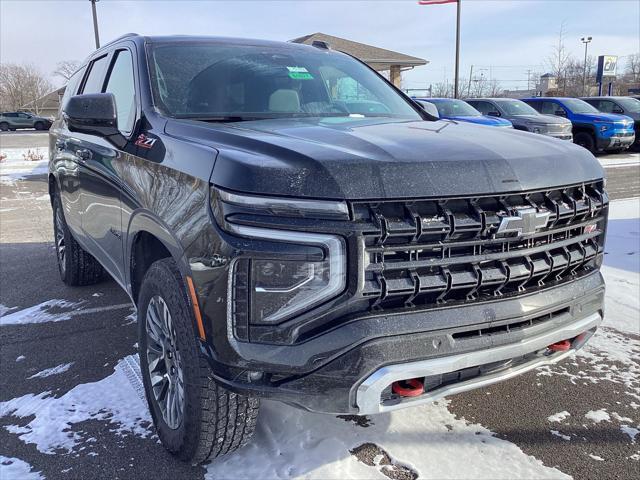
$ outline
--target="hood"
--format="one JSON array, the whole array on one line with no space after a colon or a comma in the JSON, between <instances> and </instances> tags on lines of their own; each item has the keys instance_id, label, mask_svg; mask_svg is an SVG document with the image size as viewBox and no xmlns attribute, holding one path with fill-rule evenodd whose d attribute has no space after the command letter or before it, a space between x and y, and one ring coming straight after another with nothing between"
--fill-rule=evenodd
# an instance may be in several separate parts
<instances>
[{"instance_id":1,"label":"hood","mask_svg":"<svg viewBox=\"0 0 640 480\"><path fill-rule=\"evenodd\" d=\"M630 122L633 123L633 119L625 115L620 114L602 113L594 113L590 114L574 114L572 119L578 120L589 121L593 121L615 123L619 123L623 122L626 123Z\"/></svg>"},{"instance_id":2,"label":"hood","mask_svg":"<svg viewBox=\"0 0 640 480\"><path fill-rule=\"evenodd\" d=\"M516 115L507 118L513 122L517 121L521 123L530 122L549 125L550 124L559 125L571 123L568 119L561 117L552 115L536 114L530 115Z\"/></svg>"},{"instance_id":3,"label":"hood","mask_svg":"<svg viewBox=\"0 0 640 480\"><path fill-rule=\"evenodd\" d=\"M386 119L318 118L251 121L231 124L208 124L203 122L172 120L165 127L166 133L190 141L212 146L218 151L211 178L212 183L231 190L257 194L339 199L405 198L514 192L565 185L602 178L603 171L599 163L587 150L573 144L510 129L484 128L448 121L397 121Z\"/></svg>"},{"instance_id":4,"label":"hood","mask_svg":"<svg viewBox=\"0 0 640 480\"><path fill-rule=\"evenodd\" d=\"M487 116L456 116L454 117L445 117L454 120L477 124L491 126L496 126L503 127L512 125L508 120Z\"/></svg>"}]
</instances>

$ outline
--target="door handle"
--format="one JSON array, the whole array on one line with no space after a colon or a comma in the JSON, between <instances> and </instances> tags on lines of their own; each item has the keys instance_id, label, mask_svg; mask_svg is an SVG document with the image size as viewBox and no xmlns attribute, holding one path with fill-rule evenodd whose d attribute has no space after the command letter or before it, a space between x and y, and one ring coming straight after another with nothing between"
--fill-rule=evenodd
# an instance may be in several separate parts
<instances>
[{"instance_id":1,"label":"door handle","mask_svg":"<svg viewBox=\"0 0 640 480\"><path fill-rule=\"evenodd\" d=\"M66 146L66 141L61 139L57 139L59 140L56 140L55 145L58 151L61 151L65 150Z\"/></svg>"},{"instance_id":2,"label":"door handle","mask_svg":"<svg viewBox=\"0 0 640 480\"><path fill-rule=\"evenodd\" d=\"M92 154L91 150L87 149L79 149L76 151L76 155L82 160L89 160L92 158Z\"/></svg>"}]
</instances>

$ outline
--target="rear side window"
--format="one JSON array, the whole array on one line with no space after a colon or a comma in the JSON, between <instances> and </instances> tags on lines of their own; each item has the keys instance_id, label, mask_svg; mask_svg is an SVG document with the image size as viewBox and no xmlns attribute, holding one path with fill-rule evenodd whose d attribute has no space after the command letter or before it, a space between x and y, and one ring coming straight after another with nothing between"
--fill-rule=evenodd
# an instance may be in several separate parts
<instances>
[{"instance_id":1,"label":"rear side window","mask_svg":"<svg viewBox=\"0 0 640 480\"><path fill-rule=\"evenodd\" d=\"M93 93L99 93L102 91L103 79L107 61L107 57L106 55L93 61L91 64L89 73L84 85L82 93L86 94Z\"/></svg>"},{"instance_id":2,"label":"rear side window","mask_svg":"<svg viewBox=\"0 0 640 480\"><path fill-rule=\"evenodd\" d=\"M71 76L65 88L64 94L60 103L60 108L64 109L70 97L71 97L77 94L79 83L83 76L85 70L85 66Z\"/></svg>"},{"instance_id":3,"label":"rear side window","mask_svg":"<svg viewBox=\"0 0 640 480\"><path fill-rule=\"evenodd\" d=\"M484 115L488 115L489 112L496 112L498 109L494 106L491 103L482 101L477 101L479 102L474 102L470 104Z\"/></svg>"},{"instance_id":4,"label":"rear side window","mask_svg":"<svg viewBox=\"0 0 640 480\"><path fill-rule=\"evenodd\" d=\"M614 113L614 110L616 110L620 108L611 101L605 100L601 100L597 103L599 104L593 105L601 111L601 112L610 113Z\"/></svg>"},{"instance_id":5,"label":"rear side window","mask_svg":"<svg viewBox=\"0 0 640 480\"><path fill-rule=\"evenodd\" d=\"M553 102L545 101L542 105L541 113L546 114L553 115L557 115L560 113L565 113L566 115L566 110L561 106L560 105Z\"/></svg>"},{"instance_id":6,"label":"rear side window","mask_svg":"<svg viewBox=\"0 0 640 480\"><path fill-rule=\"evenodd\" d=\"M113 94L115 98L118 120L118 126L121 131L128 133L132 131L136 113L135 102L134 74L131 54L129 50L121 50L116 52L115 58L112 65L105 91Z\"/></svg>"}]
</instances>

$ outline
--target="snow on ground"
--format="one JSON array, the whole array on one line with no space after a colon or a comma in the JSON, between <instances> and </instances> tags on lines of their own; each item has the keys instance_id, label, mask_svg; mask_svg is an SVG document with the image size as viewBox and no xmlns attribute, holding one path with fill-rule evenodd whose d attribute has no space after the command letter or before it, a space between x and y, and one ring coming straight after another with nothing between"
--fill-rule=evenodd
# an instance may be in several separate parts
<instances>
[{"instance_id":1,"label":"snow on ground","mask_svg":"<svg viewBox=\"0 0 640 480\"><path fill-rule=\"evenodd\" d=\"M640 198L611 201L604 264L602 271L607 287L605 302L605 318L602 325L584 348L577 353L577 358L586 362L586 367L577 373L572 373L561 363L553 366L538 368L538 375L546 376L555 375L566 376L573 383L598 383L602 381L609 381L624 386L624 394L640 401L640 229Z\"/></svg>"},{"instance_id":2,"label":"snow on ground","mask_svg":"<svg viewBox=\"0 0 640 480\"><path fill-rule=\"evenodd\" d=\"M0 455L0 479L5 480L39 480L45 478L38 472L32 472L32 467L27 463L17 458L11 458Z\"/></svg>"},{"instance_id":3,"label":"snow on ground","mask_svg":"<svg viewBox=\"0 0 640 480\"><path fill-rule=\"evenodd\" d=\"M562 411L548 417L547 420L550 422L561 422L563 421L570 416L570 413L566 411Z\"/></svg>"},{"instance_id":4,"label":"snow on ground","mask_svg":"<svg viewBox=\"0 0 640 480\"><path fill-rule=\"evenodd\" d=\"M596 423L599 423L603 421L607 421L608 422L610 421L610 417L609 413L606 412L606 409L602 409L594 411L592 410L586 413L584 417Z\"/></svg>"},{"instance_id":5,"label":"snow on ground","mask_svg":"<svg viewBox=\"0 0 640 480\"><path fill-rule=\"evenodd\" d=\"M263 402L255 438L250 444L234 454L221 458L208 465L206 478L213 480L219 478L306 478L310 479L345 478L385 478L376 467L361 462L349 452L362 445L374 444L390 457L393 463L413 470L421 479L436 478L569 478L558 470L546 467L538 460L525 454L514 444L494 437L490 431L480 425L457 418L448 411L446 400L431 404L372 417L368 428L331 416L305 412L288 406L270 402Z\"/></svg>"},{"instance_id":6,"label":"snow on ground","mask_svg":"<svg viewBox=\"0 0 640 480\"><path fill-rule=\"evenodd\" d=\"M71 363L61 364L54 367L43 370L27 378L30 379L39 378L43 378L63 373L69 370L69 369L73 364L75 362L69 362Z\"/></svg>"},{"instance_id":7,"label":"snow on ground","mask_svg":"<svg viewBox=\"0 0 640 480\"><path fill-rule=\"evenodd\" d=\"M70 452L81 443L89 441L81 431L72 431L73 424L89 420L108 421L116 425L113 431L119 434L134 434L147 438L151 433L149 426L151 420L146 404L141 401L136 390L132 386L122 369L116 368L112 375L93 383L79 384L60 397L56 397L50 392L43 392L39 394L28 394L0 403L0 417L10 416L22 418L34 416L32 420L22 428L19 437L25 443L34 444L41 453L53 454L58 448ZM4 428L9 429L17 426L10 425Z\"/></svg>"},{"instance_id":8,"label":"snow on ground","mask_svg":"<svg viewBox=\"0 0 640 480\"><path fill-rule=\"evenodd\" d=\"M69 310L78 306L80 304L58 299L52 299L34 306L11 313L5 314L0 311L0 326L11 325L18 325L32 323L56 322L68 320L71 318ZM7 309L4 306L5 311L14 309Z\"/></svg>"},{"instance_id":9,"label":"snow on ground","mask_svg":"<svg viewBox=\"0 0 640 480\"><path fill-rule=\"evenodd\" d=\"M43 302L37 305L20 310L14 311L16 307L8 309L0 304L0 326L66 321L78 315L83 315L112 310L119 310L132 306L128 303L108 305L100 307L80 309L85 301L75 302L69 302L65 300L54 299ZM135 312L124 319L131 324L131 318L135 318ZM7 312L11 311L12 313L2 313L3 309Z\"/></svg>"},{"instance_id":10,"label":"snow on ground","mask_svg":"<svg viewBox=\"0 0 640 480\"><path fill-rule=\"evenodd\" d=\"M48 173L48 148L4 148L0 150L0 157L5 157L0 162L0 184L13 185L16 181L31 175L44 174Z\"/></svg>"}]
</instances>

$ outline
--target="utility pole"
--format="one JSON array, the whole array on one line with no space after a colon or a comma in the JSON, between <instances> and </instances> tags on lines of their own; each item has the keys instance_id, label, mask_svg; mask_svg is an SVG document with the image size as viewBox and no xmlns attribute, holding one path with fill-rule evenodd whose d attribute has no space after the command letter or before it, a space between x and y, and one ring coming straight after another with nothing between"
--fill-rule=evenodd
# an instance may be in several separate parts
<instances>
[{"instance_id":1,"label":"utility pole","mask_svg":"<svg viewBox=\"0 0 640 480\"><path fill-rule=\"evenodd\" d=\"M473 70L473 65L471 65L470 70L469 81L468 88L467 97L470 97L470 92L472 80Z\"/></svg>"},{"instance_id":2,"label":"utility pole","mask_svg":"<svg viewBox=\"0 0 640 480\"><path fill-rule=\"evenodd\" d=\"M588 45L592 40L592 36L587 36L589 37L582 37L581 40L583 44L584 42L585 48L583 71L583 84L582 95L586 97L586 89L587 67L587 57Z\"/></svg>"},{"instance_id":3,"label":"utility pole","mask_svg":"<svg viewBox=\"0 0 640 480\"><path fill-rule=\"evenodd\" d=\"M92 10L93 22L95 39L96 49L100 48L98 25L97 19L96 2L100 0L90 0L92 6Z\"/></svg>"},{"instance_id":4,"label":"utility pole","mask_svg":"<svg viewBox=\"0 0 640 480\"><path fill-rule=\"evenodd\" d=\"M456 32L456 48L455 71L455 79L454 94L454 98L458 98L459 78L459 66L460 44L460 29L461 7L461 0L456 1L457 9Z\"/></svg>"},{"instance_id":5,"label":"utility pole","mask_svg":"<svg viewBox=\"0 0 640 480\"><path fill-rule=\"evenodd\" d=\"M527 70L527 91L529 91L531 90L531 86L530 81L531 69Z\"/></svg>"}]
</instances>

